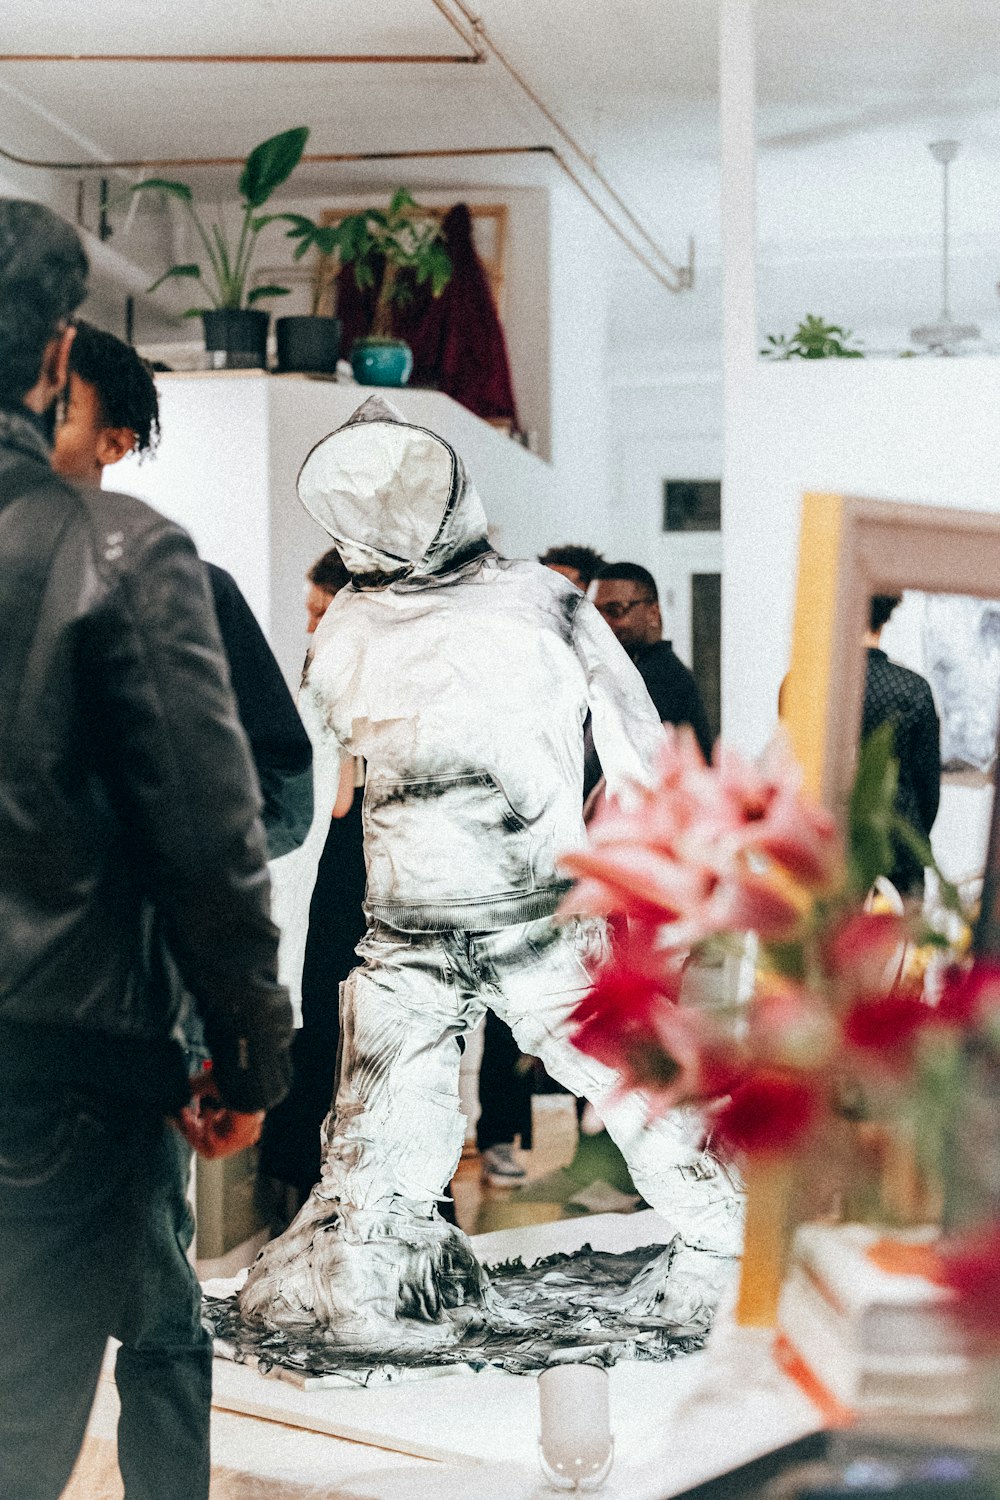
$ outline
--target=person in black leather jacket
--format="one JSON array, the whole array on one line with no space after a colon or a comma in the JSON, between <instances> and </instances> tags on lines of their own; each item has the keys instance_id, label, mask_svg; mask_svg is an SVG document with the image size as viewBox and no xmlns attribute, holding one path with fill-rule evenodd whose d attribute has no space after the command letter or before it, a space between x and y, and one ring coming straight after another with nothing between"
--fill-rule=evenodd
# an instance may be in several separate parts
<instances>
[{"instance_id":1,"label":"person in black leather jacket","mask_svg":"<svg viewBox=\"0 0 1000 1500\"><path fill-rule=\"evenodd\" d=\"M276 976L277 933L271 922L260 799L226 674L203 566L185 532L133 498L70 486L49 469L52 404L65 382L72 332L66 321L85 291L86 259L72 230L40 205L0 199L0 932L0 1441L1 1500L56 1500L80 1447L106 1341L126 1315L171 1115L197 1150L216 1157L249 1144L259 1135L263 1112L287 1090L291 1009ZM203 1017L215 1068L192 1103L171 988L159 986L144 957L143 923L151 905L163 922L181 974Z\"/></svg>"},{"instance_id":2,"label":"person in black leather jacket","mask_svg":"<svg viewBox=\"0 0 1000 1500\"><path fill-rule=\"evenodd\" d=\"M209 1404L202 1397L210 1379L209 1348L201 1323L200 1298L191 1296L188 1254L196 1227L187 1196L192 1150L178 1131L166 1135L155 1200L151 1201L128 1316L120 1325L115 1374L120 1401L117 1449L131 1500L207 1500L209 1489ZM308 833L312 815L311 746L279 667L257 621L234 579L223 568L204 562L241 725L247 735L263 801L262 817L270 860L295 849ZM83 485L100 485L106 468L132 452L151 457L159 440L159 401L152 372L134 349L107 332L76 319L66 396L61 402L51 463L58 474ZM184 998L184 1027L189 1071L199 1071L205 1058L197 1010L184 993L158 915L149 923L149 955L165 985L173 983ZM314 1129L318 1157L319 1120Z\"/></svg>"}]
</instances>

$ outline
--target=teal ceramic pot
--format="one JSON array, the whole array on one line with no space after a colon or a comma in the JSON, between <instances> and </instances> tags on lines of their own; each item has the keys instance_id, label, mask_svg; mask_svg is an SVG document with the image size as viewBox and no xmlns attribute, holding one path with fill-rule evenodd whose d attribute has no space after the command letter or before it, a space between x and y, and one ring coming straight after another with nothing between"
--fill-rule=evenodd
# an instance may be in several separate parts
<instances>
[{"instance_id":1,"label":"teal ceramic pot","mask_svg":"<svg viewBox=\"0 0 1000 1500\"><path fill-rule=\"evenodd\" d=\"M413 356L410 347L403 340L377 341L362 339L355 342L350 357L353 372L358 384L401 387L407 383L413 366Z\"/></svg>"}]
</instances>

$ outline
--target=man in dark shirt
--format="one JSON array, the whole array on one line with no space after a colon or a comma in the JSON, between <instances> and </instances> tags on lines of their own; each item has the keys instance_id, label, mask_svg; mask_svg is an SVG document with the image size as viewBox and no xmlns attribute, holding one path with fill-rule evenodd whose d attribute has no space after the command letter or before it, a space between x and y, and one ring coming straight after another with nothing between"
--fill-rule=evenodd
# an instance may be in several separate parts
<instances>
[{"instance_id":1,"label":"man in dark shirt","mask_svg":"<svg viewBox=\"0 0 1000 1500\"><path fill-rule=\"evenodd\" d=\"M662 622L656 583L651 573L640 565L628 561L604 565L598 576L595 605L633 661L643 679L661 720L665 723L690 725L706 758L712 753L712 737L705 709L693 675L674 653L671 643L662 639Z\"/></svg>"},{"instance_id":2,"label":"man in dark shirt","mask_svg":"<svg viewBox=\"0 0 1000 1500\"><path fill-rule=\"evenodd\" d=\"M940 743L939 722L930 686L922 676L891 661L880 647L881 632L900 600L900 596L876 595L871 599L869 629L864 638L868 656L862 722L862 739L888 721L895 725L894 750L899 763L896 811L919 834L928 839L938 810L940 794ZM889 878L902 894L921 893L924 869L913 851L897 841L895 845L896 862Z\"/></svg>"}]
</instances>

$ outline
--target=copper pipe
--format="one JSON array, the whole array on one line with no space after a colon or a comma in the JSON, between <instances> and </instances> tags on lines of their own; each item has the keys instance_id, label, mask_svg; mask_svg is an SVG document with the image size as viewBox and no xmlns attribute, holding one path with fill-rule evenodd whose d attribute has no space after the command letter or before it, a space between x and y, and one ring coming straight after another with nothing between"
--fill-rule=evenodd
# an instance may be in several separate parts
<instances>
[{"instance_id":1,"label":"copper pipe","mask_svg":"<svg viewBox=\"0 0 1000 1500\"><path fill-rule=\"evenodd\" d=\"M202 54L102 54L90 53L40 54L36 53L0 54L0 62L21 63L44 62L102 62L132 64L156 64L261 65L284 64L294 65L389 64L447 64L482 63L486 61L485 52L463 22L450 13L440 0L431 0L434 6L470 51L468 55L410 54Z\"/></svg>"},{"instance_id":2,"label":"copper pipe","mask_svg":"<svg viewBox=\"0 0 1000 1500\"><path fill-rule=\"evenodd\" d=\"M408 64L477 64L486 61L480 53L454 55L422 54L371 55L329 54L107 54L74 53L53 54L22 53L18 54L0 54L0 63L107 63L126 64L271 65Z\"/></svg>"},{"instance_id":3,"label":"copper pipe","mask_svg":"<svg viewBox=\"0 0 1000 1500\"><path fill-rule=\"evenodd\" d=\"M473 28L467 28L463 20L459 20L448 8L443 0L432 0L432 3L447 23L461 39L477 56L482 61L486 60L484 49Z\"/></svg>"},{"instance_id":4,"label":"copper pipe","mask_svg":"<svg viewBox=\"0 0 1000 1500\"><path fill-rule=\"evenodd\" d=\"M570 180L606 225L654 278L667 289L674 292L691 288L693 277L693 240L689 249L689 266L675 272L677 279L673 280L636 245L609 214L558 150L548 144L529 146L414 149L360 153L319 153L303 155L301 162L315 164L342 164L356 162L483 157L538 154L550 156ZM106 174L116 171L136 171L242 166L244 157L188 158L146 158L109 161L62 162L27 158L0 147L0 159L30 169L81 172L98 171Z\"/></svg>"},{"instance_id":5,"label":"copper pipe","mask_svg":"<svg viewBox=\"0 0 1000 1500\"><path fill-rule=\"evenodd\" d=\"M482 19L474 15L464 0L451 0L471 30L479 46L495 58L568 146L577 158L582 161L623 216L676 281L672 288L676 291L691 289L693 274L691 258L687 267L677 267L664 253L657 242L603 174L592 154L586 151L550 109L491 37ZM442 14L447 14L443 5L433 0Z\"/></svg>"},{"instance_id":6,"label":"copper pipe","mask_svg":"<svg viewBox=\"0 0 1000 1500\"><path fill-rule=\"evenodd\" d=\"M117 171L158 170L184 168L242 166L246 157L145 158L73 162L38 159L21 156L0 146L0 158L16 165L40 170L67 171L78 173L95 171L107 174ZM355 162L504 156L524 154L545 154L560 160L558 152L548 144L502 147L482 147L392 150L357 153L305 153L300 160L305 164L341 164Z\"/></svg>"}]
</instances>

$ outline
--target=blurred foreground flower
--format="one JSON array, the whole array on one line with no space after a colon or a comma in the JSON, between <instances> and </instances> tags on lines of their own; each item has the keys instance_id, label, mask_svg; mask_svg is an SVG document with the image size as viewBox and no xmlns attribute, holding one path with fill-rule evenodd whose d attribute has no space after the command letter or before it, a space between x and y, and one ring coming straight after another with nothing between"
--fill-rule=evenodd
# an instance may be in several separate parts
<instances>
[{"instance_id":1,"label":"blurred foreground flower","mask_svg":"<svg viewBox=\"0 0 1000 1500\"><path fill-rule=\"evenodd\" d=\"M1000 1223L992 1222L966 1234L943 1242L938 1249L938 1280L955 1293L954 1311L957 1318L976 1341L1000 1342Z\"/></svg>"},{"instance_id":2,"label":"blurred foreground flower","mask_svg":"<svg viewBox=\"0 0 1000 1500\"><path fill-rule=\"evenodd\" d=\"M890 735L878 734L862 748L849 818L850 842L845 849L831 816L803 790L802 776L781 736L756 765L720 745L707 765L689 729L669 731L653 786L636 789L627 807L610 803L591 827L587 848L565 855L563 866L578 879L563 910L625 915L629 934L623 956L602 975L575 1013L577 1047L620 1071L624 1086L645 1092L652 1112L684 1103L706 1106L706 1127L729 1153L793 1156L842 1122L914 1117L922 1087L934 1095L921 1131L943 1118L953 1075L954 1033L974 1015L1000 1014L1000 966L969 973L956 968L935 1007L907 959L918 941L939 953L941 941L895 900L871 902L868 891L894 857L891 837L895 776ZM746 1007L687 1007L683 1002L685 965L745 953L750 934L756 944L756 979ZM932 1048L922 1039L932 1026L937 1040Z\"/></svg>"}]
</instances>

